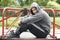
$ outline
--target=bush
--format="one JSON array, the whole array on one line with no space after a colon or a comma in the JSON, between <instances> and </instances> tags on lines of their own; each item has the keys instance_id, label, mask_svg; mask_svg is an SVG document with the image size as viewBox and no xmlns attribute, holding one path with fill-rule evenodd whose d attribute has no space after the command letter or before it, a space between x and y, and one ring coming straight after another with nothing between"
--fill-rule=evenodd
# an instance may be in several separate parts
<instances>
[{"instance_id":1,"label":"bush","mask_svg":"<svg viewBox=\"0 0 60 40\"><path fill-rule=\"evenodd\" d=\"M47 6L49 6L55 9L60 9L60 5L56 2L52 1L49 1L47 4Z\"/></svg>"},{"instance_id":2,"label":"bush","mask_svg":"<svg viewBox=\"0 0 60 40\"><path fill-rule=\"evenodd\" d=\"M48 6L54 9L60 9L60 5L56 2L54 1L50 1L47 3L47 7ZM60 16L60 12L56 12L56 16ZM54 16L51 14L53 13L49 14L50 16Z\"/></svg>"}]
</instances>

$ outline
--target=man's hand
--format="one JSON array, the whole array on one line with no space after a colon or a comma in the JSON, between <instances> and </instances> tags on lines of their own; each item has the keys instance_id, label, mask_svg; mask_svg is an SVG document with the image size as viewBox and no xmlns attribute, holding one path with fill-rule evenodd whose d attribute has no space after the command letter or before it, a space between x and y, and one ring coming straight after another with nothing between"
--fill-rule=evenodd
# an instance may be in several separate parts
<instances>
[{"instance_id":1,"label":"man's hand","mask_svg":"<svg viewBox=\"0 0 60 40\"><path fill-rule=\"evenodd\" d=\"M21 22L19 22L18 24L20 27L21 23Z\"/></svg>"}]
</instances>

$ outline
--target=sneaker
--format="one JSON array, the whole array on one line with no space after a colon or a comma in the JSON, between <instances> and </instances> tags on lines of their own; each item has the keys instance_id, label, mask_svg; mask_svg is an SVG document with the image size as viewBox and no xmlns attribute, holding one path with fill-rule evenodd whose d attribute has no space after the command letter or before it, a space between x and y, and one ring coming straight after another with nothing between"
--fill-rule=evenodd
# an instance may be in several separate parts
<instances>
[{"instance_id":1,"label":"sneaker","mask_svg":"<svg viewBox=\"0 0 60 40\"><path fill-rule=\"evenodd\" d=\"M10 31L10 32L6 38L8 39L9 38L19 38L19 35L15 35L14 32L14 30Z\"/></svg>"}]
</instances>

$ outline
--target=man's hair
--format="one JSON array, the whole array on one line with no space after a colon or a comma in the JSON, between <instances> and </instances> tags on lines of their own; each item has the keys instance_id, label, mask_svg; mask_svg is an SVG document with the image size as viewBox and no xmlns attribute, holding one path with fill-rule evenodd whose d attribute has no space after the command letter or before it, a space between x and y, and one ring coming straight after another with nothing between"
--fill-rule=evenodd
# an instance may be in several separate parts
<instances>
[{"instance_id":1,"label":"man's hair","mask_svg":"<svg viewBox=\"0 0 60 40\"><path fill-rule=\"evenodd\" d=\"M24 8L23 13L25 15L27 15L27 8Z\"/></svg>"},{"instance_id":2,"label":"man's hair","mask_svg":"<svg viewBox=\"0 0 60 40\"><path fill-rule=\"evenodd\" d=\"M30 11L26 8L25 8L22 10L23 14L22 16L24 16L28 14L27 11Z\"/></svg>"}]
</instances>

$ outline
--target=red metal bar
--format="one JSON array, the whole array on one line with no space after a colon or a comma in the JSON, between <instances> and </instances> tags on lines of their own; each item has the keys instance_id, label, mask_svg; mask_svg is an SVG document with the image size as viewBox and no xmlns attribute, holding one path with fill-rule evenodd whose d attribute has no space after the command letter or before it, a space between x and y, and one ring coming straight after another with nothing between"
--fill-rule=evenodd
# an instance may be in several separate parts
<instances>
[{"instance_id":1,"label":"red metal bar","mask_svg":"<svg viewBox=\"0 0 60 40\"><path fill-rule=\"evenodd\" d=\"M50 8L43 9L46 11L48 11L48 10L52 12L53 14L53 23L54 21L53 26L53 37L51 34L51 37L56 38L55 33L55 11L54 10Z\"/></svg>"},{"instance_id":2,"label":"red metal bar","mask_svg":"<svg viewBox=\"0 0 60 40\"><path fill-rule=\"evenodd\" d=\"M55 12L52 8L53 16L54 16L53 19L53 23L54 21L53 26L53 38L56 38L55 33Z\"/></svg>"},{"instance_id":3,"label":"red metal bar","mask_svg":"<svg viewBox=\"0 0 60 40\"><path fill-rule=\"evenodd\" d=\"M7 36L7 33L11 30L12 26L11 27L12 23L14 23L16 19L19 19L17 18L11 23L10 27L6 33ZM20 14L19 14L20 16L22 15Z\"/></svg>"},{"instance_id":4,"label":"red metal bar","mask_svg":"<svg viewBox=\"0 0 60 40\"><path fill-rule=\"evenodd\" d=\"M24 8L7 8L6 10L20 10ZM57 9L54 9L55 12L60 12L60 9L57 10ZM4 8L0 8L0 10L3 10ZM47 10L48 12L49 10ZM49 8L49 9L51 9ZM47 8L48 9L48 8Z\"/></svg>"},{"instance_id":5,"label":"red metal bar","mask_svg":"<svg viewBox=\"0 0 60 40\"><path fill-rule=\"evenodd\" d=\"M4 37L4 15L5 7L2 13L2 40Z\"/></svg>"},{"instance_id":6,"label":"red metal bar","mask_svg":"<svg viewBox=\"0 0 60 40\"><path fill-rule=\"evenodd\" d=\"M59 25L55 23L56 28L60 29L60 26ZM50 22L53 24L55 22Z\"/></svg>"},{"instance_id":7,"label":"red metal bar","mask_svg":"<svg viewBox=\"0 0 60 40\"><path fill-rule=\"evenodd\" d=\"M8 19L6 19L6 24L6 29L8 29ZM6 9L6 18L8 17L8 11Z\"/></svg>"},{"instance_id":8,"label":"red metal bar","mask_svg":"<svg viewBox=\"0 0 60 40\"><path fill-rule=\"evenodd\" d=\"M9 8L5 7L8 9L5 10L20 10L24 8ZM0 8L0 10L3 10L5 8Z\"/></svg>"},{"instance_id":9,"label":"red metal bar","mask_svg":"<svg viewBox=\"0 0 60 40\"><path fill-rule=\"evenodd\" d=\"M18 14L19 14L19 12L15 14L12 14L12 15L5 18L3 19L5 20ZM0 20L1 23L3 21L1 20Z\"/></svg>"},{"instance_id":10,"label":"red metal bar","mask_svg":"<svg viewBox=\"0 0 60 40\"><path fill-rule=\"evenodd\" d=\"M52 8L44 8L44 10L50 12L48 11L52 11L50 9ZM54 9L55 12L60 12L60 9Z\"/></svg>"}]
</instances>

